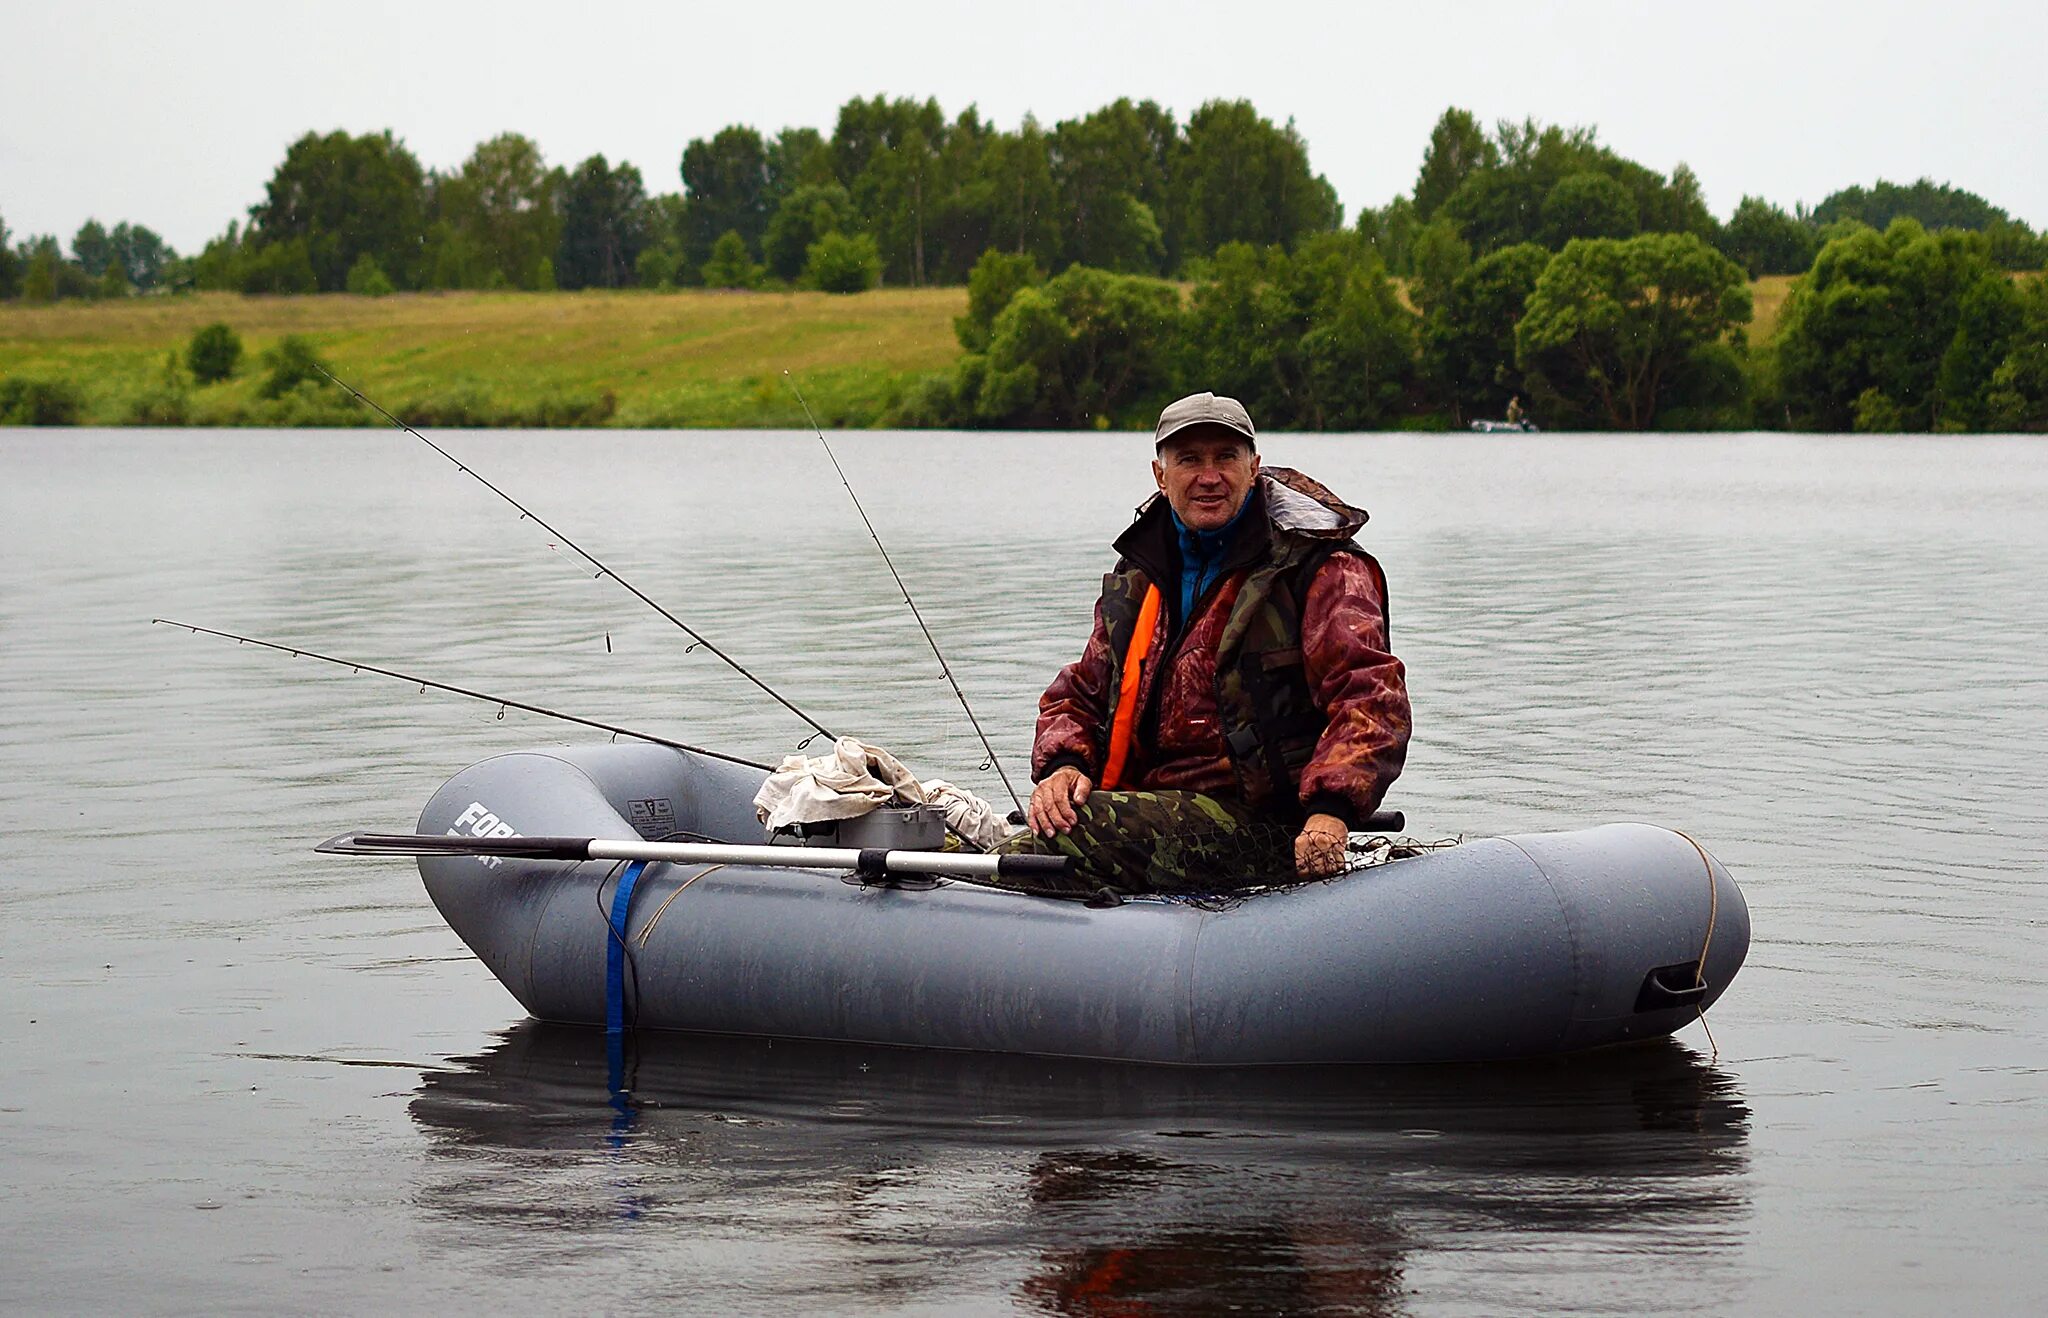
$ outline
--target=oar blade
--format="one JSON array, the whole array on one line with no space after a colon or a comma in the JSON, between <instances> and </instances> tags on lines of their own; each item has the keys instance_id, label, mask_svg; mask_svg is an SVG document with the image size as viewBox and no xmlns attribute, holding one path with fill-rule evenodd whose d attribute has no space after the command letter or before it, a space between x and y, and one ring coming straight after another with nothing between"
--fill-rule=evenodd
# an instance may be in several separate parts
<instances>
[{"instance_id":1,"label":"oar blade","mask_svg":"<svg viewBox=\"0 0 2048 1318\"><path fill-rule=\"evenodd\" d=\"M316 852L328 854L351 855L365 855L388 854L388 850L365 845L361 840L361 835L354 833L344 833L328 839L314 848Z\"/></svg>"},{"instance_id":2,"label":"oar blade","mask_svg":"<svg viewBox=\"0 0 2048 1318\"><path fill-rule=\"evenodd\" d=\"M366 856L475 855L536 859L587 860L590 838L544 837L520 837L482 838L442 835L355 833L340 834L314 848L319 853Z\"/></svg>"}]
</instances>

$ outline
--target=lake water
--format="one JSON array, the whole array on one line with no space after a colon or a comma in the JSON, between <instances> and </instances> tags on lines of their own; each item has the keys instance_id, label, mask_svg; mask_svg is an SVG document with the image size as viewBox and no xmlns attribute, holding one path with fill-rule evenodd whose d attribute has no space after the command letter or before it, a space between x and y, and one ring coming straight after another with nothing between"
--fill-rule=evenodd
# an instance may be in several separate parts
<instances>
[{"instance_id":1,"label":"lake water","mask_svg":"<svg viewBox=\"0 0 2048 1318\"><path fill-rule=\"evenodd\" d=\"M1391 574L1395 646L1410 666L1417 734L1393 798L1421 836L1507 832L1639 817L1692 831L1743 883L1756 933L1748 965L1708 1021L1666 1044L1554 1064L1264 1079L945 1055L665 1039L638 1048L630 1103L613 1104L600 1033L536 1027L438 919L409 864L316 856L312 844L353 826L405 829L442 779L486 754L588 734L376 677L148 625L159 614L282 641L767 759L789 751L803 727L416 441L397 433L0 431L0 1309L47 1311L677 1310L724 1313L1179 1312L2042 1312L2048 1293L2038 1245L2048 1226L2048 443L1998 438L1272 436L1265 458L1305 468L1375 514L1364 538ZM810 712L992 795L1001 793L814 438L779 434L443 433L442 440ZM1143 436L846 434L833 443L1014 775L1022 775L1037 691L1079 647L1111 538L1147 485Z\"/></svg>"}]
</instances>

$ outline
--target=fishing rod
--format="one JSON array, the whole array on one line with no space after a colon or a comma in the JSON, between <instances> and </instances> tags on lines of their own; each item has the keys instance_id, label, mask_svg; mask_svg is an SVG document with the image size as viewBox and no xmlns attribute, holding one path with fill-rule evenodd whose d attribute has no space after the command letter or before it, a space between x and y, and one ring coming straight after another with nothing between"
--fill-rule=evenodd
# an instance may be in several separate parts
<instances>
[{"instance_id":1,"label":"fishing rod","mask_svg":"<svg viewBox=\"0 0 2048 1318\"><path fill-rule=\"evenodd\" d=\"M412 435L522 514L598 570L595 577L611 579L690 637L694 648L701 646L827 739L837 740L836 734L778 692L671 612L489 479L481 475L436 442L409 425L357 389L316 363L316 368L331 381L406 434Z\"/></svg>"},{"instance_id":2,"label":"fishing rod","mask_svg":"<svg viewBox=\"0 0 2048 1318\"><path fill-rule=\"evenodd\" d=\"M728 762L765 771L771 767L765 764L627 728L558 711L527 702L460 687L373 665L327 655L297 646L292 646L165 618L151 618L152 625L164 625L286 653L294 657L305 657L360 672L367 672L418 685L423 692L430 688L497 705L501 720L507 708L519 710Z\"/></svg>"},{"instance_id":3,"label":"fishing rod","mask_svg":"<svg viewBox=\"0 0 2048 1318\"><path fill-rule=\"evenodd\" d=\"M858 497L791 373L786 368L783 373L854 505L937 660L943 673L967 716L989 759L1018 811L1023 811L1024 806L933 635Z\"/></svg>"}]
</instances>

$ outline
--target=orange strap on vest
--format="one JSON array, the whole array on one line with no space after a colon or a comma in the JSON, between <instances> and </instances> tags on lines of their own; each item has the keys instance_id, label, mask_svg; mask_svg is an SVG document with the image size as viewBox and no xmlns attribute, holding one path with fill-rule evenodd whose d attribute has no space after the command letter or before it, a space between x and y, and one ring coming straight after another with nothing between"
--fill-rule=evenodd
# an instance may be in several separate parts
<instances>
[{"instance_id":1,"label":"orange strap on vest","mask_svg":"<svg viewBox=\"0 0 2048 1318\"><path fill-rule=\"evenodd\" d=\"M1157 585L1148 585L1121 668L1119 690L1105 766L1099 788L1111 791L1119 786L1129 754L1137 718L1138 695L1143 659L1150 649L1162 605L1162 597Z\"/></svg>"}]
</instances>

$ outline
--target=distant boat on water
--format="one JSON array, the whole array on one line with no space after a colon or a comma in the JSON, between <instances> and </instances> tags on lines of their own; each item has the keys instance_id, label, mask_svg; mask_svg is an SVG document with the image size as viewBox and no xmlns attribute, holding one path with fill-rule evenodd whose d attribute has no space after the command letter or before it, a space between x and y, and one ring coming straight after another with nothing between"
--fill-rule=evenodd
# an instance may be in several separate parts
<instances>
[{"instance_id":1,"label":"distant boat on water","mask_svg":"<svg viewBox=\"0 0 2048 1318\"><path fill-rule=\"evenodd\" d=\"M1540 428L1532 421L1525 419L1515 421L1487 419L1475 419L1469 423L1469 430L1480 433L1517 432L1540 433Z\"/></svg>"}]
</instances>

